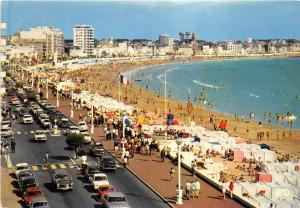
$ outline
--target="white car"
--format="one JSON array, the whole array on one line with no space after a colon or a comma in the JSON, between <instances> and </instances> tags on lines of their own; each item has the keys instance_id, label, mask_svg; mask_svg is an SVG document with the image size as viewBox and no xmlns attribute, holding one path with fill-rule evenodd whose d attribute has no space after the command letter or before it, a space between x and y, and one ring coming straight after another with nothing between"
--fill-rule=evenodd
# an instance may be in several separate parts
<instances>
[{"instance_id":1,"label":"white car","mask_svg":"<svg viewBox=\"0 0 300 208\"><path fill-rule=\"evenodd\" d=\"M11 127L7 126L2 126L1 130L0 135L5 137L13 135L13 133Z\"/></svg>"},{"instance_id":2,"label":"white car","mask_svg":"<svg viewBox=\"0 0 300 208\"><path fill-rule=\"evenodd\" d=\"M12 101L13 106L14 105L18 105L21 104L20 101L21 100L15 99L13 100Z\"/></svg>"},{"instance_id":3,"label":"white car","mask_svg":"<svg viewBox=\"0 0 300 208\"><path fill-rule=\"evenodd\" d=\"M67 129L67 133L71 133L72 135L72 133L75 134L80 134L79 128L76 126L70 126L68 130Z\"/></svg>"},{"instance_id":4,"label":"white car","mask_svg":"<svg viewBox=\"0 0 300 208\"><path fill-rule=\"evenodd\" d=\"M46 128L50 127L51 123L49 119L50 118L46 118L41 120L42 125Z\"/></svg>"},{"instance_id":5,"label":"white car","mask_svg":"<svg viewBox=\"0 0 300 208\"><path fill-rule=\"evenodd\" d=\"M80 131L84 131L88 130L88 127L85 121L80 121L79 124L79 129Z\"/></svg>"},{"instance_id":6,"label":"white car","mask_svg":"<svg viewBox=\"0 0 300 208\"><path fill-rule=\"evenodd\" d=\"M84 136L84 139L85 143L91 143L91 137L89 133L85 131L81 131L80 134Z\"/></svg>"},{"instance_id":7,"label":"white car","mask_svg":"<svg viewBox=\"0 0 300 208\"><path fill-rule=\"evenodd\" d=\"M26 124L32 124L33 123L33 119L31 115L29 114L25 114L23 117L23 123Z\"/></svg>"},{"instance_id":8,"label":"white car","mask_svg":"<svg viewBox=\"0 0 300 208\"><path fill-rule=\"evenodd\" d=\"M19 174L19 173L23 171L31 171L29 166L28 163L18 163L17 165L16 163L15 170L15 175L17 179Z\"/></svg>"},{"instance_id":9,"label":"white car","mask_svg":"<svg viewBox=\"0 0 300 208\"><path fill-rule=\"evenodd\" d=\"M37 130L35 131L34 140L37 141L46 141L47 140L46 135L44 130Z\"/></svg>"},{"instance_id":10,"label":"white car","mask_svg":"<svg viewBox=\"0 0 300 208\"><path fill-rule=\"evenodd\" d=\"M109 185L109 183L107 175L103 173L97 173L93 175L90 179L92 185L95 190L99 189L100 186L105 185Z\"/></svg>"}]
</instances>

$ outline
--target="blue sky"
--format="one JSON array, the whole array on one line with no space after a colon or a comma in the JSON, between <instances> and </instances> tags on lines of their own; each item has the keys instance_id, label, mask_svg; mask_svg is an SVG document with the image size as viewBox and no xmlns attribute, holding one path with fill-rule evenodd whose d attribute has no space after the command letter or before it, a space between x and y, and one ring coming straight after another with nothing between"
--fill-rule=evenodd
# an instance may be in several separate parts
<instances>
[{"instance_id":1,"label":"blue sky","mask_svg":"<svg viewBox=\"0 0 300 208\"><path fill-rule=\"evenodd\" d=\"M81 2L67 1L11 1L9 2L2 2L1 9L2 19L8 23L6 34L13 34L18 29L22 30L39 25L45 25L61 29L65 34L65 38L72 38L72 29L75 24L90 24L94 26L95 30L95 35L97 39L108 38L112 37L117 38L146 38L156 40L160 33L166 33L175 38L178 38L178 32L183 31L189 31L196 32L200 39L209 40L241 40L247 37L251 37L259 39L274 38L293 38L300 39L300 1L213 1L209 2L195 1L190 2L176 1L146 1L141 2L129 1L116 2L106 1Z\"/></svg>"}]
</instances>

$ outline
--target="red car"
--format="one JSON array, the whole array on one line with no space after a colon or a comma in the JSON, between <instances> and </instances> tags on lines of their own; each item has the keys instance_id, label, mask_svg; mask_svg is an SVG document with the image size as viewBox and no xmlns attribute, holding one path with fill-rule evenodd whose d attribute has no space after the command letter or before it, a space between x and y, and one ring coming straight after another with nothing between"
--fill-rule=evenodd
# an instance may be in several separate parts
<instances>
[{"instance_id":1,"label":"red car","mask_svg":"<svg viewBox=\"0 0 300 208\"><path fill-rule=\"evenodd\" d=\"M100 186L98 190L97 189L98 196L99 194L99 198L100 200L102 196L109 193L114 192L116 191L114 187L110 184L106 185L104 185Z\"/></svg>"},{"instance_id":2,"label":"red car","mask_svg":"<svg viewBox=\"0 0 300 208\"><path fill-rule=\"evenodd\" d=\"M32 200L40 198L43 198L44 196L39 187L30 187L28 188L27 188L24 196L24 200L27 206L31 206L30 205L32 201Z\"/></svg>"}]
</instances>

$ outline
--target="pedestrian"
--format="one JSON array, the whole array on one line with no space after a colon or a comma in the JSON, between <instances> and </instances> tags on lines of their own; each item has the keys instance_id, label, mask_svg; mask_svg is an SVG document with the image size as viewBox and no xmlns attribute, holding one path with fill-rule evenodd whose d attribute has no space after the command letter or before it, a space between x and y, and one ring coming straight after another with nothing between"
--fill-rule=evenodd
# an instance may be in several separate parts
<instances>
[{"instance_id":1,"label":"pedestrian","mask_svg":"<svg viewBox=\"0 0 300 208\"><path fill-rule=\"evenodd\" d=\"M47 150L45 160L46 164L48 164L49 160L49 156L50 152L48 151Z\"/></svg>"},{"instance_id":2,"label":"pedestrian","mask_svg":"<svg viewBox=\"0 0 300 208\"><path fill-rule=\"evenodd\" d=\"M186 194L187 200L189 200L191 192L191 184L189 180L188 179L185 185Z\"/></svg>"},{"instance_id":3,"label":"pedestrian","mask_svg":"<svg viewBox=\"0 0 300 208\"><path fill-rule=\"evenodd\" d=\"M12 138L11 141L11 152L14 153L15 153L15 149L16 143L14 138Z\"/></svg>"},{"instance_id":4,"label":"pedestrian","mask_svg":"<svg viewBox=\"0 0 300 208\"><path fill-rule=\"evenodd\" d=\"M169 169L170 177L170 182L174 177L175 169L174 171L173 167L171 167L170 171Z\"/></svg>"},{"instance_id":5,"label":"pedestrian","mask_svg":"<svg viewBox=\"0 0 300 208\"><path fill-rule=\"evenodd\" d=\"M195 194L198 199L199 197L201 186L200 182L198 179L195 183L196 189L196 193Z\"/></svg>"},{"instance_id":6,"label":"pedestrian","mask_svg":"<svg viewBox=\"0 0 300 208\"><path fill-rule=\"evenodd\" d=\"M194 180L191 184L191 191L192 197L194 200L194 198L196 194L196 183Z\"/></svg>"},{"instance_id":7,"label":"pedestrian","mask_svg":"<svg viewBox=\"0 0 300 208\"><path fill-rule=\"evenodd\" d=\"M221 187L223 195L223 199L226 200L226 186L225 181L222 181L221 183Z\"/></svg>"},{"instance_id":8,"label":"pedestrian","mask_svg":"<svg viewBox=\"0 0 300 208\"><path fill-rule=\"evenodd\" d=\"M193 160L191 164L192 174L193 178L194 177L196 173L196 169L197 163L196 165L196 160Z\"/></svg>"},{"instance_id":9,"label":"pedestrian","mask_svg":"<svg viewBox=\"0 0 300 208\"><path fill-rule=\"evenodd\" d=\"M127 166L128 160L126 156L124 156L123 161L123 168L125 169Z\"/></svg>"},{"instance_id":10,"label":"pedestrian","mask_svg":"<svg viewBox=\"0 0 300 208\"><path fill-rule=\"evenodd\" d=\"M233 182L230 182L229 188L230 192L230 197L233 198L233 194L234 186Z\"/></svg>"},{"instance_id":11,"label":"pedestrian","mask_svg":"<svg viewBox=\"0 0 300 208\"><path fill-rule=\"evenodd\" d=\"M161 155L160 153L161 158L161 162L164 162L165 154L165 150L164 147L161 151Z\"/></svg>"}]
</instances>

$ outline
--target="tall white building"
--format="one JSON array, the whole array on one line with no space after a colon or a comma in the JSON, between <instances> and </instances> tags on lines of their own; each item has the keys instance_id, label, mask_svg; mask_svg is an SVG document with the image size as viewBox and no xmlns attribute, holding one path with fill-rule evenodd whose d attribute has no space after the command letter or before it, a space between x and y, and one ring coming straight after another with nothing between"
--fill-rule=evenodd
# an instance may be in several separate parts
<instances>
[{"instance_id":1,"label":"tall white building","mask_svg":"<svg viewBox=\"0 0 300 208\"><path fill-rule=\"evenodd\" d=\"M43 26L37 26L39 27L32 28L28 31L23 31L19 32L16 36L12 37L12 43L16 45L25 46L29 46L34 47L38 54L38 57L42 59L51 59L53 60L58 59L62 59L64 52L64 33L62 32L58 29L50 28Z\"/></svg>"},{"instance_id":2,"label":"tall white building","mask_svg":"<svg viewBox=\"0 0 300 208\"><path fill-rule=\"evenodd\" d=\"M92 54L94 49L94 28L90 25L75 25L73 29L73 46L75 47L79 47L82 51L84 53L88 54Z\"/></svg>"}]
</instances>

